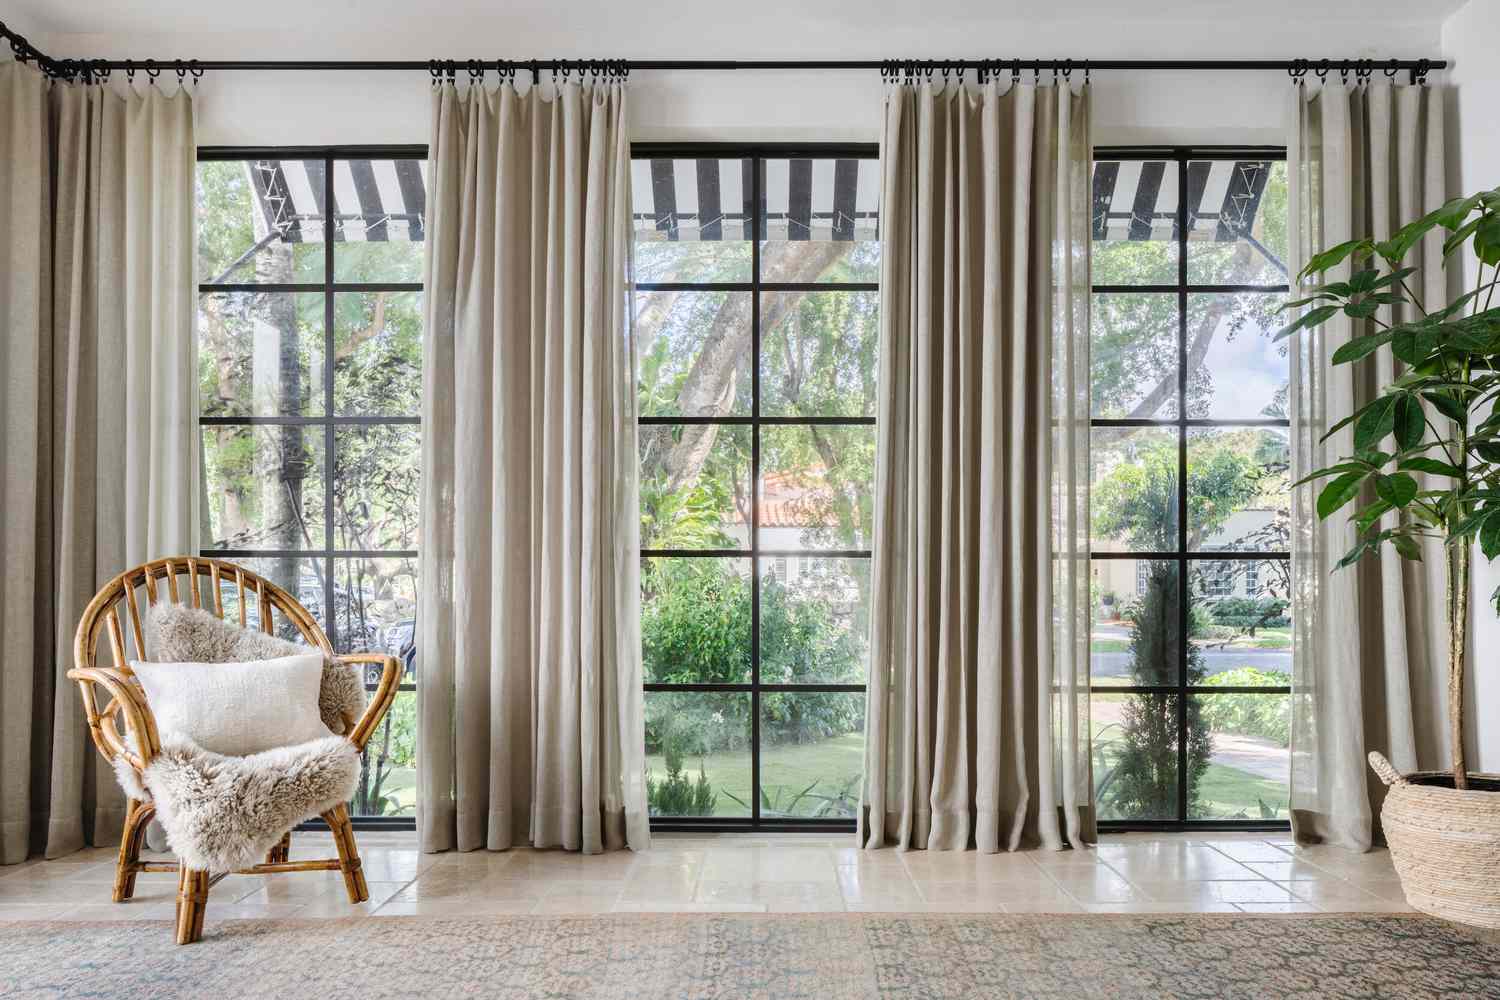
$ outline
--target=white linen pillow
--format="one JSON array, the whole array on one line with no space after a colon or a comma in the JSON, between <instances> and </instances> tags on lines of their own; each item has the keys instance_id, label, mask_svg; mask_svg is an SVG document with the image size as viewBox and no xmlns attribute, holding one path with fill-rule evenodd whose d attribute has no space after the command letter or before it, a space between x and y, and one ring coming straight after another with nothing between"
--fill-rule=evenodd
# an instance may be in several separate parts
<instances>
[{"instance_id":1,"label":"white linen pillow","mask_svg":"<svg viewBox=\"0 0 1500 1000\"><path fill-rule=\"evenodd\" d=\"M319 652L239 663L186 663L131 661L131 668L142 683L161 738L182 737L209 751L230 756L242 756L319 739L334 735L319 717L319 694L325 657Z\"/></svg>"}]
</instances>

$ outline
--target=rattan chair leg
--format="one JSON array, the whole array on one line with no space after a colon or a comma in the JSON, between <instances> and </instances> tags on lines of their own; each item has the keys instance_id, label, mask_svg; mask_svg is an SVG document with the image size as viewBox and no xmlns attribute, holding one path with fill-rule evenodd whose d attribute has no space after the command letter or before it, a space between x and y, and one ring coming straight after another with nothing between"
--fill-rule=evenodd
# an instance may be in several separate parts
<instances>
[{"instance_id":1,"label":"rattan chair leg","mask_svg":"<svg viewBox=\"0 0 1500 1000\"><path fill-rule=\"evenodd\" d=\"M346 805L341 804L321 815L330 827L339 856L340 868L343 873L350 902L355 904L367 901L369 897L368 889Z\"/></svg>"},{"instance_id":2,"label":"rattan chair leg","mask_svg":"<svg viewBox=\"0 0 1500 1000\"><path fill-rule=\"evenodd\" d=\"M129 799L120 844L112 896L113 902L124 902L133 896L143 840L150 821L154 814L154 808L134 799Z\"/></svg>"},{"instance_id":3,"label":"rattan chair leg","mask_svg":"<svg viewBox=\"0 0 1500 1000\"><path fill-rule=\"evenodd\" d=\"M202 936L204 917L209 890L209 874L205 871L192 870L179 865L179 886L176 908L176 943L182 945L197 942Z\"/></svg>"},{"instance_id":4,"label":"rattan chair leg","mask_svg":"<svg viewBox=\"0 0 1500 1000\"><path fill-rule=\"evenodd\" d=\"M271 863L284 863L289 860L291 831L288 831L276 845L271 848L267 855L266 862Z\"/></svg>"}]
</instances>

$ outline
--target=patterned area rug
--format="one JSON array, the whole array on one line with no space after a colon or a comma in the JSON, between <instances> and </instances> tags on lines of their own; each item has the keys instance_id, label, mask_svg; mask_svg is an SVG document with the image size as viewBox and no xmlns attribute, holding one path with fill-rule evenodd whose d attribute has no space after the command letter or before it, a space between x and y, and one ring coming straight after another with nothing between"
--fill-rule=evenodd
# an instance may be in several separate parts
<instances>
[{"instance_id":1,"label":"patterned area rug","mask_svg":"<svg viewBox=\"0 0 1500 1000\"><path fill-rule=\"evenodd\" d=\"M140 922L0 922L0 995L12 998L358 997L657 998L1051 998L1369 998L1500 997L1500 940L1428 917L1404 915L1315 915L1292 917L1206 915L694 915L484 918L386 918L210 922L203 942L178 949L164 923Z\"/></svg>"}]
</instances>

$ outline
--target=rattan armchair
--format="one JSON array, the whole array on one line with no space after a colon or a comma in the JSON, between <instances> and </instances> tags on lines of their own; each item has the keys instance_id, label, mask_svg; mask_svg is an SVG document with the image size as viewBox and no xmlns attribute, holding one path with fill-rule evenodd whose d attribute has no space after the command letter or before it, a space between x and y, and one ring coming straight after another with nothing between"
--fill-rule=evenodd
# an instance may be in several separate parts
<instances>
[{"instance_id":1,"label":"rattan armchair","mask_svg":"<svg viewBox=\"0 0 1500 1000\"><path fill-rule=\"evenodd\" d=\"M133 680L126 649L127 621L137 658L144 658L142 599L148 608L164 595L174 603L185 590L188 604L200 608L211 602L211 610L223 620L226 603L225 586L231 586L241 628L246 626L248 605L254 600L261 629L274 634L278 620L294 627L308 644L334 657L332 646L312 616L285 590L240 566L212 559L182 557L157 560L126 571L105 584L86 609L75 636L75 667L66 675L79 684L92 740L109 763L123 762L140 775L161 748L160 737L140 685ZM145 831L156 810L151 801L128 800L113 889L113 900L120 903L132 897L139 871L177 871L179 875L175 928L177 944L188 944L200 939L209 889L230 872L195 871L176 863L142 861L140 857ZM234 874L274 874L305 871L341 870L351 904L368 900L368 891L346 804L340 804L322 814L334 836L337 858L290 861L290 830L264 861ZM380 664L381 678L360 719L344 718L345 737L361 751L395 698L401 672L396 658L379 654L338 655L337 660L351 665ZM111 662L106 666L99 663L106 633Z\"/></svg>"}]
</instances>

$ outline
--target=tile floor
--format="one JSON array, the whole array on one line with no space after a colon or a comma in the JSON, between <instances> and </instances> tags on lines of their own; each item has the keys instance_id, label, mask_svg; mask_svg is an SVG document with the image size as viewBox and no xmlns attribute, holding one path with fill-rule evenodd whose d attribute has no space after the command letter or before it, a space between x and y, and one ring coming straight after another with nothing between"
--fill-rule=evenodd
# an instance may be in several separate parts
<instances>
[{"instance_id":1,"label":"tile floor","mask_svg":"<svg viewBox=\"0 0 1500 1000\"><path fill-rule=\"evenodd\" d=\"M848 835L657 835L651 851L586 857L551 851L425 855L417 852L412 834L364 833L360 838L371 899L357 907L349 905L338 872L227 877L212 889L208 918L309 917L671 911L1138 912L1232 912L1407 911L1386 851L1358 855L1327 847L1296 848L1287 836L1226 834L1108 835L1095 850L988 855L932 852L858 851ZM114 850L93 848L57 861L35 861L0 869L0 919L170 919L177 879L172 873L142 873L134 901L110 903ZM310 832L294 836L293 857L333 856L330 839Z\"/></svg>"}]
</instances>

